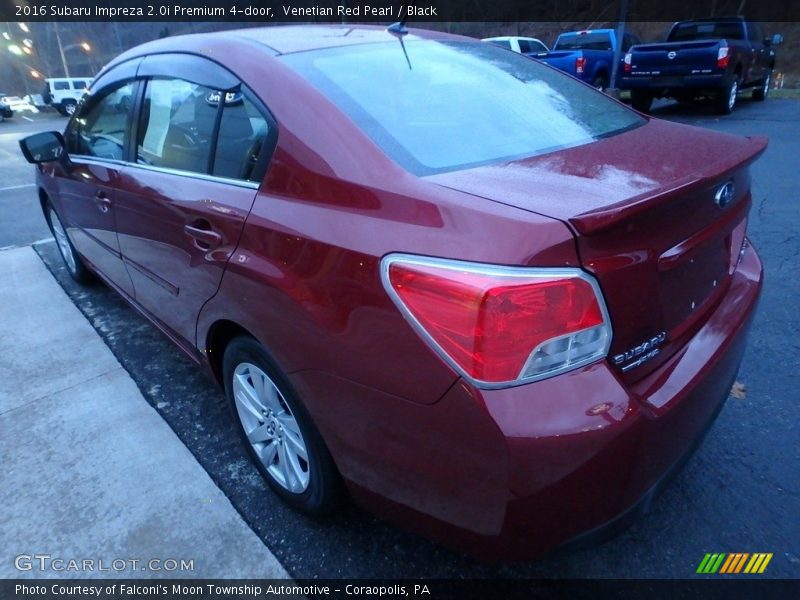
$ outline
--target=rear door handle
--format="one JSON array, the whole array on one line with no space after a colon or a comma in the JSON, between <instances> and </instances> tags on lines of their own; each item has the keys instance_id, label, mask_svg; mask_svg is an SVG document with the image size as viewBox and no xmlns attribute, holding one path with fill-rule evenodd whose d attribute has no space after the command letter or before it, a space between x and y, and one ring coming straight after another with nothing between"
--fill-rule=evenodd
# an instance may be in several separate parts
<instances>
[{"instance_id":1,"label":"rear door handle","mask_svg":"<svg viewBox=\"0 0 800 600\"><path fill-rule=\"evenodd\" d=\"M207 250L219 246L222 242L222 236L210 228L210 224L187 224L184 228L184 232L195 240L195 245L203 250Z\"/></svg>"},{"instance_id":2,"label":"rear door handle","mask_svg":"<svg viewBox=\"0 0 800 600\"><path fill-rule=\"evenodd\" d=\"M112 203L111 199L107 197L106 192L101 191L96 194L94 199L96 204L101 212L106 213L111 209Z\"/></svg>"}]
</instances>

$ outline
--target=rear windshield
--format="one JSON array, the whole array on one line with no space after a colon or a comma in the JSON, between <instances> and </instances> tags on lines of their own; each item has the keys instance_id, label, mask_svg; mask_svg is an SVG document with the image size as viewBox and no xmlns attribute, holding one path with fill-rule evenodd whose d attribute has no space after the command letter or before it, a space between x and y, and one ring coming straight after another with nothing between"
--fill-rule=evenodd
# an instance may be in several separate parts
<instances>
[{"instance_id":1,"label":"rear windshield","mask_svg":"<svg viewBox=\"0 0 800 600\"><path fill-rule=\"evenodd\" d=\"M609 33L588 33L582 34L566 36L560 36L557 41L554 50L573 50L578 49L601 50L612 50L611 39Z\"/></svg>"},{"instance_id":2,"label":"rear windshield","mask_svg":"<svg viewBox=\"0 0 800 600\"><path fill-rule=\"evenodd\" d=\"M329 98L374 140L387 155L412 173L425 175L529 157L591 142L641 125L646 121L634 112L574 79L524 56L506 51L487 43L406 41L407 59L399 42L359 45L285 55L282 60L300 73Z\"/></svg>"},{"instance_id":3,"label":"rear windshield","mask_svg":"<svg viewBox=\"0 0 800 600\"><path fill-rule=\"evenodd\" d=\"M714 39L735 39L739 40L744 39L744 31L742 23L731 22L727 23L685 23L676 25L669 34L667 42L673 42Z\"/></svg>"},{"instance_id":4,"label":"rear windshield","mask_svg":"<svg viewBox=\"0 0 800 600\"><path fill-rule=\"evenodd\" d=\"M485 40L488 41L488 42L498 46L506 49L511 50L512 48L510 40Z\"/></svg>"}]
</instances>

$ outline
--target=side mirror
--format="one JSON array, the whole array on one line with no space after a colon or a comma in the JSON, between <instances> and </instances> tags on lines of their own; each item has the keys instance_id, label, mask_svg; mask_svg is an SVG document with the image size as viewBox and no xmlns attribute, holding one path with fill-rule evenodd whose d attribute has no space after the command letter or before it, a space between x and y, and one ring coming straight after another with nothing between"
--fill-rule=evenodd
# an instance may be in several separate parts
<instances>
[{"instance_id":1,"label":"side mirror","mask_svg":"<svg viewBox=\"0 0 800 600\"><path fill-rule=\"evenodd\" d=\"M27 137L19 141L20 147L23 154L27 161L33 164L44 163L59 160L66 154L64 138L60 132L53 131L35 134Z\"/></svg>"}]
</instances>

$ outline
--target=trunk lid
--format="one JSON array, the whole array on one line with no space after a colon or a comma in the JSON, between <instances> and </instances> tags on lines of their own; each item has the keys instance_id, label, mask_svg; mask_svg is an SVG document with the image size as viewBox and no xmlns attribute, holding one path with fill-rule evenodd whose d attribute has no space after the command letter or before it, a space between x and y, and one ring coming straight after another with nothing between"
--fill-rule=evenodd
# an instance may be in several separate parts
<instances>
[{"instance_id":1,"label":"trunk lid","mask_svg":"<svg viewBox=\"0 0 800 600\"><path fill-rule=\"evenodd\" d=\"M679 349L696 331L727 288L742 246L751 199L748 165L766 148L766 138L741 138L651 119L647 124L632 131L578 147L528 159L430 176L431 182L554 218L568 224L574 232L581 264L599 280L612 320L613 338L609 359L621 355L620 374L627 382L641 378ZM637 366L628 366L642 356L634 350L664 332L666 338L658 343L658 355ZM734 187L733 198L725 198L724 209L715 200L716 193L729 181Z\"/></svg>"}]
</instances>

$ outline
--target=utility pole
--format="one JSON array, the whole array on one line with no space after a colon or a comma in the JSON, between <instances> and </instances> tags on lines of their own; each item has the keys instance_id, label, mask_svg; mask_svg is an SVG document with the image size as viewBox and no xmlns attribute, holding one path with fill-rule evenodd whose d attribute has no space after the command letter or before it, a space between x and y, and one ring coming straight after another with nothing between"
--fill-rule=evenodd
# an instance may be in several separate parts
<instances>
[{"instance_id":1,"label":"utility pole","mask_svg":"<svg viewBox=\"0 0 800 600\"><path fill-rule=\"evenodd\" d=\"M620 91L618 85L618 73L622 55L622 46L623 42L627 16L629 0L621 0L620 11L616 31L616 43L612 68L610 87L608 93L614 97L619 99Z\"/></svg>"},{"instance_id":2,"label":"utility pole","mask_svg":"<svg viewBox=\"0 0 800 600\"><path fill-rule=\"evenodd\" d=\"M55 35L61 59L65 77L67 78L71 77L69 71L59 31L58 23L54 21L53 25L55 30Z\"/></svg>"}]
</instances>

